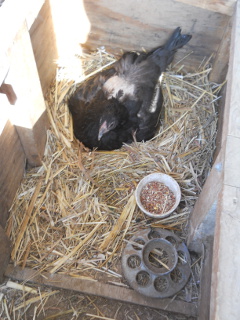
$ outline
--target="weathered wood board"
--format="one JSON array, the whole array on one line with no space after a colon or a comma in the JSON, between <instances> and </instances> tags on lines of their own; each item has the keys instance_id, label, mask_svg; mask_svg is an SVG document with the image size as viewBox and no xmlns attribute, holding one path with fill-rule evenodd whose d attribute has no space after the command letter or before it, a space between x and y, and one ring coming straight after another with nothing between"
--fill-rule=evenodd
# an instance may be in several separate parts
<instances>
[{"instance_id":1,"label":"weathered wood board","mask_svg":"<svg viewBox=\"0 0 240 320\"><path fill-rule=\"evenodd\" d=\"M46 94L52 82L56 75L56 61L58 57L58 52L57 50L55 32L52 17L50 4L49 0L46 0L43 6L35 20L30 29L30 35L35 59L37 66L42 89L44 95Z\"/></svg>"},{"instance_id":2,"label":"weathered wood board","mask_svg":"<svg viewBox=\"0 0 240 320\"><path fill-rule=\"evenodd\" d=\"M131 303L167 311L179 313L191 316L197 316L197 310L195 304L169 298L170 299L156 299L143 296L133 290L126 288L108 284L101 283L97 281L93 281L85 279L74 278L66 275L45 273L39 274L34 270L27 268L22 269L19 267L15 267L9 265L4 275L13 279L25 282L27 281L43 285L64 289L72 290L87 294L91 294L123 302Z\"/></svg>"},{"instance_id":3,"label":"weathered wood board","mask_svg":"<svg viewBox=\"0 0 240 320\"><path fill-rule=\"evenodd\" d=\"M160 1L156 0L144 1L131 0L127 1L116 0L116 1L101 0L97 2L92 0L85 0L84 4L86 12L91 24L91 29L86 46L92 49L103 46L111 52L121 52L121 50L140 50L144 48L147 50L162 44L176 27L180 26L184 32L193 34L193 37L189 43L176 54L175 62L182 58L191 51L193 52L183 63L187 66L188 70L193 69L200 65L204 58L209 58L211 54L216 55L219 49L220 44L228 26L230 17L226 15L206 9L175 1L164 0ZM227 63L228 53L225 53L226 60L217 68L224 69Z\"/></svg>"},{"instance_id":4,"label":"weathered wood board","mask_svg":"<svg viewBox=\"0 0 240 320\"><path fill-rule=\"evenodd\" d=\"M0 265L0 285L4 279L4 273L8 265L10 258L11 249L10 245L11 245L10 241L6 235L3 228L0 223L0 226Z\"/></svg>"},{"instance_id":5,"label":"weathered wood board","mask_svg":"<svg viewBox=\"0 0 240 320\"><path fill-rule=\"evenodd\" d=\"M239 240L240 155L239 94L240 54L239 56L240 40L239 28L240 14L239 1L233 0L220 1L216 0L204 1L177 0L173 1L143 0L114 1L106 0L79 0L83 5L80 17L86 15L91 29L86 27L83 20L77 23L78 27L70 29L77 34L81 28L87 39L80 41L85 47L94 50L103 46L110 52L115 53L131 50L151 49L164 43L175 27L180 26L184 32L191 33L193 37L189 44L179 51L174 62L181 60L187 53L194 52L178 66L184 64L189 71L196 68L212 54L213 71L210 79L220 83L225 77L228 65L232 22L231 16L236 14L231 43L231 54L226 103L220 149L222 160L222 170L220 178L218 172L213 172L195 208L200 214L193 222L193 229L204 220L204 214L209 210L210 202L214 204L214 196L218 200L213 257L213 270L211 300L211 319L235 319L240 314L239 303L240 289L235 284L240 282L238 246ZM32 159L34 164L39 163L45 142L46 116L43 106L44 104L40 86L45 94L54 76L56 68L55 64L58 54L52 17L52 3L58 4L56 0L23 1L9 0L0 8L0 30L9 30L0 34L1 49L0 54L0 83L4 80L9 69L9 74L6 79L16 92L18 102L21 97L31 97L33 106L29 108L29 114L40 120L35 122L31 129L22 126L14 127L8 120L0 136L0 224L5 225L7 213L24 172L26 158ZM13 53L19 39L15 36L22 27L25 39L20 40L22 48ZM72 17L70 5L63 23L67 26ZM24 90L18 89L21 79L27 79ZM219 187L211 191L211 181L215 184ZM31 41L38 70L38 75L32 52ZM97 285L92 293L100 292ZM38 17L37 14L44 1L44 5ZM132 298L134 303L139 303L139 299ZM66 6L70 1L62 0ZM126 292L122 290L123 301ZM28 33L30 28L31 43ZM23 71L27 78L21 76ZM74 18L70 24L74 26ZM33 82L37 89L33 90ZM206 278L206 285L210 278ZM27 51L31 53L29 58ZM5 100L4 105L8 105Z\"/></svg>"},{"instance_id":6,"label":"weathered wood board","mask_svg":"<svg viewBox=\"0 0 240 320\"><path fill-rule=\"evenodd\" d=\"M190 6L195 6L212 11L232 16L234 12L236 1L237 0L226 0L222 1L216 0L193 0L195 1L189 0L176 0L178 1L187 4L192 5Z\"/></svg>"},{"instance_id":7,"label":"weathered wood board","mask_svg":"<svg viewBox=\"0 0 240 320\"><path fill-rule=\"evenodd\" d=\"M4 54L7 54L8 50L12 45L14 41L16 34L26 20L27 27L30 28L40 9L44 1L45 0L34 0L36 1L26 0L19 1L17 0L8 0L3 3L0 9L0 44L1 42L0 54L1 58ZM6 62L1 59L0 62L0 71L2 66ZM1 75L0 79L0 84L4 80L5 74Z\"/></svg>"},{"instance_id":8,"label":"weathered wood board","mask_svg":"<svg viewBox=\"0 0 240 320\"><path fill-rule=\"evenodd\" d=\"M240 1L238 1L232 31L231 52L229 64L227 91L225 109L223 123L223 129L222 142L224 155L223 170L224 173L221 193L219 193L214 241L213 256L212 282L210 319L217 319L221 320L230 319L238 319L240 312L239 295L240 297L240 257L239 253L240 231L240 154L240 107L239 103L240 99L240 82L239 78L240 72L240 54L239 50L240 44Z\"/></svg>"},{"instance_id":9,"label":"weathered wood board","mask_svg":"<svg viewBox=\"0 0 240 320\"><path fill-rule=\"evenodd\" d=\"M2 123L2 126L0 136L0 202L0 223L4 228L8 215L8 211L12 203L21 180L24 173L26 158L18 135L16 129L9 120L4 119L7 120L6 124ZM10 107L7 99L4 94L0 94L0 112L3 114L6 109Z\"/></svg>"},{"instance_id":10,"label":"weathered wood board","mask_svg":"<svg viewBox=\"0 0 240 320\"><path fill-rule=\"evenodd\" d=\"M1 46L0 51L0 56L5 58L0 60L0 81L1 87L0 102L1 106L0 110L1 116L0 149L0 224L5 227L8 211L13 201L16 192L20 184L26 165L26 161L32 165L40 165L45 145L47 124L45 106L28 30L35 18L44 0L38 0L33 4L27 0L20 3L15 0L8 0L0 9L0 22L1 30L9 30L0 33Z\"/></svg>"},{"instance_id":11,"label":"weathered wood board","mask_svg":"<svg viewBox=\"0 0 240 320\"><path fill-rule=\"evenodd\" d=\"M8 74L5 80L6 83L11 85L17 97L14 107L14 116L11 120L16 127L28 162L30 165L35 166L41 165L41 158L45 148L47 124L46 117L46 110L41 88L36 65L33 53L30 39L26 23L23 24L16 34L13 45L8 49L8 56L11 61Z\"/></svg>"},{"instance_id":12,"label":"weathered wood board","mask_svg":"<svg viewBox=\"0 0 240 320\"><path fill-rule=\"evenodd\" d=\"M190 246L193 251L201 253L202 247L209 237L213 238L215 225L216 211L218 195L221 191L222 184L223 178L223 161L224 161L222 152L220 152L215 162L200 194L196 202L189 220L188 231L188 246Z\"/></svg>"}]
</instances>

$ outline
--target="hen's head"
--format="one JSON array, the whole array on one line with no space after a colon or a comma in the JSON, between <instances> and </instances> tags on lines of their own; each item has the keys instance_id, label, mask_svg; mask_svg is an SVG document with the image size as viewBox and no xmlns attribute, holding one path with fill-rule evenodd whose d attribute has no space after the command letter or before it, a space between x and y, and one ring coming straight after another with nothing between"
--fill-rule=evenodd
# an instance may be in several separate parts
<instances>
[{"instance_id":1,"label":"hen's head","mask_svg":"<svg viewBox=\"0 0 240 320\"><path fill-rule=\"evenodd\" d=\"M102 106L101 111L102 109L102 113L101 115L99 125L98 140L99 142L103 135L112 130L125 123L128 119L128 112L126 108L116 99L115 98L111 98L110 100L104 101L101 102Z\"/></svg>"}]
</instances>

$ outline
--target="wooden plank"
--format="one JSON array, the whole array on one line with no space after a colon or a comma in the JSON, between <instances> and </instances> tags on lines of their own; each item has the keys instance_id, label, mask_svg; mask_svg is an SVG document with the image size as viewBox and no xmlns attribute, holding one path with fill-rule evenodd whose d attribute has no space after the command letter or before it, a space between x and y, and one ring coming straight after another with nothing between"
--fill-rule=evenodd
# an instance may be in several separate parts
<instances>
[{"instance_id":1,"label":"wooden plank","mask_svg":"<svg viewBox=\"0 0 240 320\"><path fill-rule=\"evenodd\" d=\"M9 118L9 111L10 103L6 94L3 94L1 91L2 85L0 88L0 116L0 138L2 133L2 132Z\"/></svg>"},{"instance_id":2,"label":"wooden plank","mask_svg":"<svg viewBox=\"0 0 240 320\"><path fill-rule=\"evenodd\" d=\"M33 1L29 0L20 0L22 1L14 0L7 0L2 4L0 12L0 30L5 31L0 33L0 41L1 45L0 54L0 84L2 83L5 77L6 73L2 76L1 72L2 68L5 69L6 65L5 60L2 60L3 55L7 54L9 47L11 47L17 32L24 22L27 17L28 28L30 28L42 5L45 0L37 0Z\"/></svg>"},{"instance_id":3,"label":"wooden plank","mask_svg":"<svg viewBox=\"0 0 240 320\"><path fill-rule=\"evenodd\" d=\"M223 130L224 130L223 126L225 110L226 102L226 90L227 84L225 84L221 90L220 94L221 98L218 103L218 111L217 109L218 115L217 131L216 142L216 148L214 152L213 159L213 161L214 163L218 155L221 151L223 143Z\"/></svg>"},{"instance_id":4,"label":"wooden plank","mask_svg":"<svg viewBox=\"0 0 240 320\"><path fill-rule=\"evenodd\" d=\"M94 49L101 46L105 46L107 50L117 52L131 50L151 49L164 43L174 29L178 26L182 27L183 32L190 32L193 36L190 42L176 54L175 62L193 50L193 54L187 58L184 63L189 69L195 69L202 61L204 57L208 57L212 54L217 52L229 20L228 16L197 7L188 5L180 2L164 0L160 2L157 0L141 1L131 0L124 2L120 0L113 1L105 0L100 0L97 2L93 0L86 0L84 3L86 12L91 24L91 29L86 46L87 48Z\"/></svg>"},{"instance_id":5,"label":"wooden plank","mask_svg":"<svg viewBox=\"0 0 240 320\"><path fill-rule=\"evenodd\" d=\"M30 30L30 35L34 54L41 84L43 93L45 95L55 77L56 73L56 61L58 57L58 53L56 43L55 31L52 18L51 9L49 1L50 0L46 0L40 12L32 26Z\"/></svg>"},{"instance_id":6,"label":"wooden plank","mask_svg":"<svg viewBox=\"0 0 240 320\"><path fill-rule=\"evenodd\" d=\"M8 119L8 114L4 114L10 107L9 103L5 95L0 94L0 109L1 117L4 121L3 120L0 136L0 203L0 223L4 228L8 217L8 211L11 205L14 198L19 185L24 173L26 159L19 137L15 128Z\"/></svg>"},{"instance_id":7,"label":"wooden plank","mask_svg":"<svg viewBox=\"0 0 240 320\"><path fill-rule=\"evenodd\" d=\"M212 267L213 245L213 237L207 239L204 244L202 255L202 264L200 280L200 293L198 298L199 300L198 314L198 318L199 320L204 319L209 320L207 319L211 319L210 316L210 303L209 303L211 295L211 289Z\"/></svg>"},{"instance_id":8,"label":"wooden plank","mask_svg":"<svg viewBox=\"0 0 240 320\"><path fill-rule=\"evenodd\" d=\"M225 156L225 160L223 164L224 180L222 190L219 196L215 231L213 263L210 319L217 319L221 320L230 319L238 319L240 312L239 295L240 297L240 263L239 246L240 238L240 192L239 175L240 159L239 155L240 145L239 127L240 121L240 110L239 103L240 99L239 76L240 50L239 52L240 36L240 1L238 1L233 25L231 49L228 77L227 93L224 118L223 131L223 147Z\"/></svg>"},{"instance_id":9,"label":"wooden plank","mask_svg":"<svg viewBox=\"0 0 240 320\"><path fill-rule=\"evenodd\" d=\"M201 8L206 9L210 11L216 12L227 15L231 16L233 15L236 3L237 0L226 0L222 1L218 0L193 0L195 1L189 0L175 0L186 4L188 4L192 6L196 6Z\"/></svg>"},{"instance_id":10,"label":"wooden plank","mask_svg":"<svg viewBox=\"0 0 240 320\"><path fill-rule=\"evenodd\" d=\"M228 77L229 88L228 93L230 101L231 106L229 112L229 123L225 130L228 130L228 135L234 136L240 138L240 110L239 106L240 88L240 54L239 50L240 46L240 4L239 0L238 0L234 23L233 27L233 31L231 39L231 47L230 49L232 54L231 55Z\"/></svg>"},{"instance_id":11,"label":"wooden plank","mask_svg":"<svg viewBox=\"0 0 240 320\"><path fill-rule=\"evenodd\" d=\"M75 55L82 52L79 44L85 42L88 36L90 29L90 24L84 8L83 1L75 0L46 0L38 16L30 30L30 34L34 53L37 65L43 92L45 94L49 88L50 85L55 78L57 62L65 66L81 71L82 66L80 60L75 58Z\"/></svg>"},{"instance_id":12,"label":"wooden plank","mask_svg":"<svg viewBox=\"0 0 240 320\"><path fill-rule=\"evenodd\" d=\"M11 250L10 247L10 242L4 231L3 227L0 224L0 283L2 283L4 273L8 265L10 258L10 254Z\"/></svg>"},{"instance_id":13,"label":"wooden plank","mask_svg":"<svg viewBox=\"0 0 240 320\"><path fill-rule=\"evenodd\" d=\"M14 39L14 44L9 50L8 54L11 62L9 71L7 76L5 82L11 85L17 97L17 99L11 119L12 123L16 126L28 163L32 166L36 166L41 165L41 159L44 151L46 139L46 131L48 126L46 110L39 79L30 39L26 24L24 23Z\"/></svg>"},{"instance_id":14,"label":"wooden plank","mask_svg":"<svg viewBox=\"0 0 240 320\"><path fill-rule=\"evenodd\" d=\"M0 93L2 93L6 95L10 104L13 105L16 103L17 99L17 97L11 85L3 83L0 87Z\"/></svg>"},{"instance_id":15,"label":"wooden plank","mask_svg":"<svg viewBox=\"0 0 240 320\"><path fill-rule=\"evenodd\" d=\"M9 63L6 53L1 51L0 49L0 85L1 85L5 78L9 69Z\"/></svg>"},{"instance_id":16,"label":"wooden plank","mask_svg":"<svg viewBox=\"0 0 240 320\"><path fill-rule=\"evenodd\" d=\"M222 145L226 145L227 136L230 135L237 137L240 137L240 127L239 123L240 115L239 103L240 83L239 79L240 71L240 55L238 51L240 44L240 8L239 0L238 0L235 14L233 22L231 37L230 52L229 64L227 77L226 98L223 118L222 135Z\"/></svg>"},{"instance_id":17,"label":"wooden plank","mask_svg":"<svg viewBox=\"0 0 240 320\"><path fill-rule=\"evenodd\" d=\"M5 273L5 276L21 281L26 281L58 288L70 290L87 294L95 295L110 299L117 300L123 302L135 304L167 311L179 313L191 316L196 316L197 312L195 305L193 304L178 300L170 299L156 299L145 297L130 289L113 285L101 283L97 281L92 281L84 279L80 279L60 274L53 274L45 273L39 274L34 270L27 268L23 269L9 265Z\"/></svg>"},{"instance_id":18,"label":"wooden plank","mask_svg":"<svg viewBox=\"0 0 240 320\"><path fill-rule=\"evenodd\" d=\"M44 4L45 0L30 1L32 0L28 1L28 7L27 11L26 16L25 16L28 29L29 31L32 26L32 25L37 17L41 9Z\"/></svg>"},{"instance_id":19,"label":"wooden plank","mask_svg":"<svg viewBox=\"0 0 240 320\"><path fill-rule=\"evenodd\" d=\"M228 135L226 143L226 149L225 153L226 153L225 157L224 174L224 183L227 185L234 186L238 188L240 188L240 165L239 167L240 161L240 138L234 136Z\"/></svg>"},{"instance_id":20,"label":"wooden plank","mask_svg":"<svg viewBox=\"0 0 240 320\"><path fill-rule=\"evenodd\" d=\"M223 181L223 165L222 152L220 152L204 185L203 189L198 198L195 205L192 213L190 217L189 226L189 233L187 241L188 245L192 250L197 252L202 253L202 249L204 244L210 236L213 240L214 235L215 223L216 210L218 195L221 190Z\"/></svg>"},{"instance_id":21,"label":"wooden plank","mask_svg":"<svg viewBox=\"0 0 240 320\"><path fill-rule=\"evenodd\" d=\"M218 83L222 83L226 78L229 60L229 56L231 39L232 19L230 16L228 24L225 31L219 47L217 52L214 57L214 62L212 68L213 68L210 75L210 81L212 81Z\"/></svg>"},{"instance_id":22,"label":"wooden plank","mask_svg":"<svg viewBox=\"0 0 240 320\"><path fill-rule=\"evenodd\" d=\"M211 302L210 305L211 306L210 319L216 319L223 320L227 319L232 320L239 319L240 309L239 299L240 293L240 257L239 253L240 233L240 189L233 186L224 185L223 190L220 196L220 201L217 214L215 238L214 242L213 257L212 282Z\"/></svg>"}]
</instances>

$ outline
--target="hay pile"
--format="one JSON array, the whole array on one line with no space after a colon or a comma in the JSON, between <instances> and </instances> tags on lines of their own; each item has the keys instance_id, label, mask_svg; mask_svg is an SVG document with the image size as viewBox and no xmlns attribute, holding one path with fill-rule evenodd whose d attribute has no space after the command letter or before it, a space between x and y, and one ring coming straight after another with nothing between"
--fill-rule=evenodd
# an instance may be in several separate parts
<instances>
[{"instance_id":1,"label":"hay pile","mask_svg":"<svg viewBox=\"0 0 240 320\"><path fill-rule=\"evenodd\" d=\"M56 290L44 289L24 285L8 280L5 284L0 287L0 318L1 320L5 319L9 320L14 319L18 320L23 319L27 319L26 314L34 304L34 308L32 318L33 320L38 319L39 315L45 314L45 305L50 297L56 295L60 292ZM45 320L49 319L44 317Z\"/></svg>"},{"instance_id":2,"label":"hay pile","mask_svg":"<svg viewBox=\"0 0 240 320\"><path fill-rule=\"evenodd\" d=\"M87 150L73 138L72 125L67 106L66 99L78 84L65 78L69 76L67 68L59 67L55 84L51 89L47 98L47 105L51 128L48 132L45 153L42 166L27 171L11 209L7 232L13 242L12 258L15 265L26 266L41 271L53 273L58 272L76 277L88 277L99 279L99 275L103 273L105 282L108 275L114 278L113 282L121 282L121 274L119 270L119 261L122 249L135 232L150 226L156 226L176 230L183 240L186 236L186 226L189 215L211 168L211 163L215 146L217 119L215 104L221 86L209 82L208 75L211 70L206 62L196 73L186 73L183 66L175 65L173 69L164 74L162 83L164 98L164 104L161 127L155 138L145 143L135 143L123 146L120 150L103 152ZM156 220L149 219L137 208L133 194L137 184L144 176L153 172L161 172L171 175L180 185L182 193L182 201L176 212L168 218ZM96 54L86 55L82 61L85 75L79 75L78 82L105 65L113 63L114 57L98 50Z\"/></svg>"}]
</instances>

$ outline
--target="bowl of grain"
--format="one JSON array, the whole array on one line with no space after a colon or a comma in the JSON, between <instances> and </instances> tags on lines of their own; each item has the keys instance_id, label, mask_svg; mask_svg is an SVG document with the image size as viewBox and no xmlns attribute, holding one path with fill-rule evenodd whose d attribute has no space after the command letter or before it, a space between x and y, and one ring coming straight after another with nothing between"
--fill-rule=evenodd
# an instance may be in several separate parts
<instances>
[{"instance_id":1,"label":"bowl of grain","mask_svg":"<svg viewBox=\"0 0 240 320\"><path fill-rule=\"evenodd\" d=\"M181 197L181 193L180 188L177 182L170 176L166 174L160 173L152 173L143 178L138 184L135 193L136 201L139 208L147 215L153 218L164 218L168 216L176 209L179 204Z\"/></svg>"}]
</instances>

